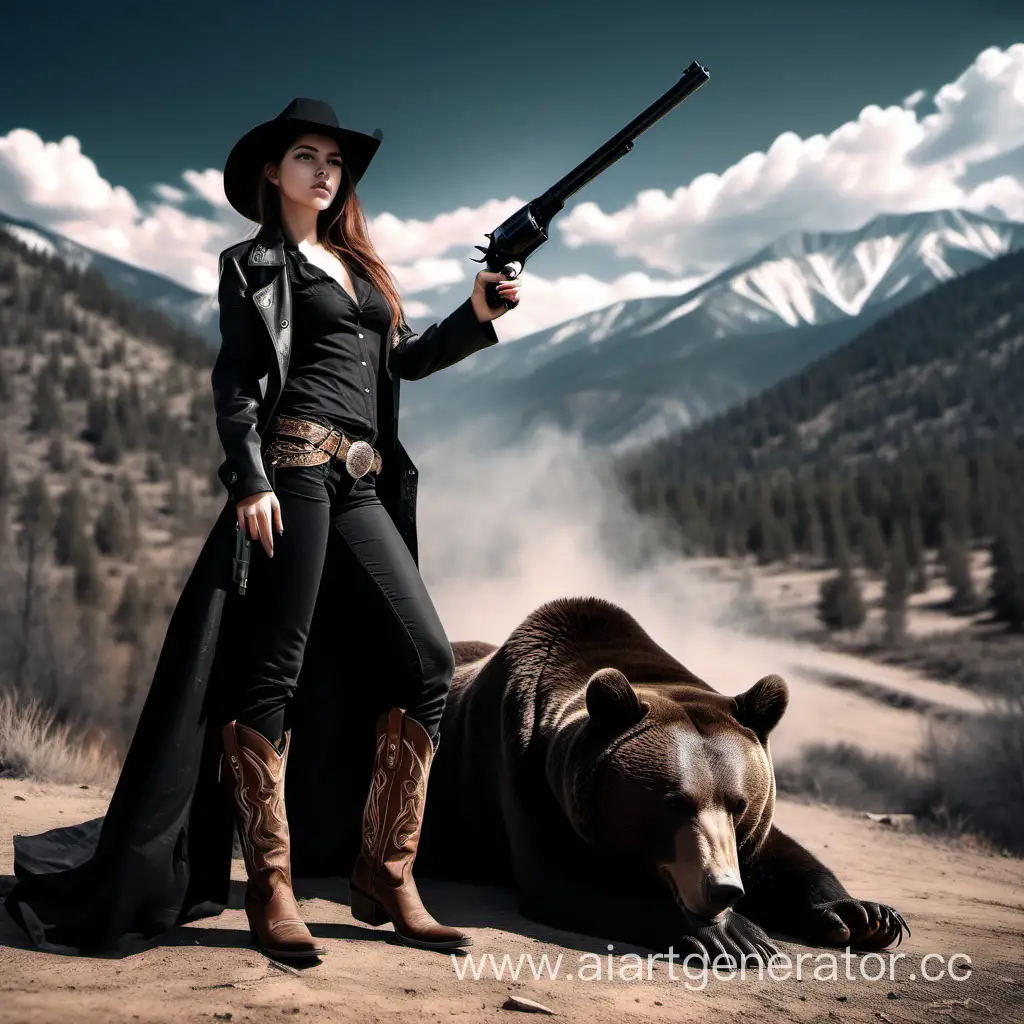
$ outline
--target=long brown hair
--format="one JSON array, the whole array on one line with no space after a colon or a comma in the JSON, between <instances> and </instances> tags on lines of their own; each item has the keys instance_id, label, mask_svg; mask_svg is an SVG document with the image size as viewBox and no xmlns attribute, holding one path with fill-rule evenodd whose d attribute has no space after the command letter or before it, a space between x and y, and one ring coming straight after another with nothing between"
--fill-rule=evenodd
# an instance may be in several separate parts
<instances>
[{"instance_id":1,"label":"long brown hair","mask_svg":"<svg viewBox=\"0 0 1024 1024\"><path fill-rule=\"evenodd\" d=\"M395 345L400 337L399 326L408 329L400 296L392 275L377 254L369 239L365 216L347 165L343 159L340 189L328 208L320 212L317 219L317 238L320 245L348 265L357 265L382 295L391 311L390 344ZM266 174L261 171L257 198L259 221L264 226L271 222L280 224L280 189L266 178ZM290 145L295 141L292 137L268 162L279 164Z\"/></svg>"}]
</instances>

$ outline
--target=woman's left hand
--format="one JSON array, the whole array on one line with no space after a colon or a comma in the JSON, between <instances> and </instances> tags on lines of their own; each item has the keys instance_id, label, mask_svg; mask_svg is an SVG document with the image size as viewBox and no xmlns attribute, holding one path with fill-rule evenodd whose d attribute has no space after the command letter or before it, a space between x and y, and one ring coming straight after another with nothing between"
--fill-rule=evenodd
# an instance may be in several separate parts
<instances>
[{"instance_id":1,"label":"woman's left hand","mask_svg":"<svg viewBox=\"0 0 1024 1024\"><path fill-rule=\"evenodd\" d=\"M509 281L503 273L481 270L476 276L471 301L479 322L485 322L496 319L508 312L504 307L492 308L487 305L485 294L485 288L488 282L498 282L497 287L499 295L511 302L519 302L519 295L520 277Z\"/></svg>"}]
</instances>

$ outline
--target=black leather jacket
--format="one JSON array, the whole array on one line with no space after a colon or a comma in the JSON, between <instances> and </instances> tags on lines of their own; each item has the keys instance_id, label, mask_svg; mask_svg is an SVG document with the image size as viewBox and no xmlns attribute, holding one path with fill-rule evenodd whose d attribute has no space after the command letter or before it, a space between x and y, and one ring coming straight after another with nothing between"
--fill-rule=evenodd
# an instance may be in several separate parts
<instances>
[{"instance_id":1,"label":"black leather jacket","mask_svg":"<svg viewBox=\"0 0 1024 1024\"><path fill-rule=\"evenodd\" d=\"M273 469L268 470L262 460L262 439L288 375L291 340L291 294L280 227L266 225L255 238L238 243L220 253L219 290L221 345L211 376L218 432L226 457L217 471L233 503L259 491L272 490ZM417 470L398 439L399 381L422 378L498 341L492 322L480 323L468 297L456 310L418 335L405 331L396 345L387 346L378 380L378 448L382 457L382 470L377 476L377 494L402 534L414 558L418 558L415 519Z\"/></svg>"}]
</instances>

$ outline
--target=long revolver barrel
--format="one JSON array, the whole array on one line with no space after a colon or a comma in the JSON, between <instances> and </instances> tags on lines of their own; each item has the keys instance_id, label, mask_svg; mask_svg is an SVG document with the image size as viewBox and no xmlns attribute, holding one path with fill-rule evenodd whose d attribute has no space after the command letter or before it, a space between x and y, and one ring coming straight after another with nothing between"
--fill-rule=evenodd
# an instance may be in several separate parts
<instances>
[{"instance_id":1,"label":"long revolver barrel","mask_svg":"<svg viewBox=\"0 0 1024 1024\"><path fill-rule=\"evenodd\" d=\"M708 69L693 61L676 84L638 115L616 134L539 196L520 208L493 231L485 234L490 240L488 247L474 246L485 255L474 262L484 263L490 272L501 270L512 279L521 271L527 258L548 240L548 230L551 220L564 206L566 200L631 150L637 137L710 79ZM486 299L491 308L513 308L518 303L509 303L499 297L495 282L486 286Z\"/></svg>"}]
</instances>

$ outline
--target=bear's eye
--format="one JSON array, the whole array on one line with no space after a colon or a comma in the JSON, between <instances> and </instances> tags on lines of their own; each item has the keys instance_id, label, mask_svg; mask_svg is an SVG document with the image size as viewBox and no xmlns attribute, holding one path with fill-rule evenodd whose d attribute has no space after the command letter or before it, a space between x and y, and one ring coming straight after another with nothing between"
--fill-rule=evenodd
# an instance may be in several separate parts
<instances>
[{"instance_id":1,"label":"bear's eye","mask_svg":"<svg viewBox=\"0 0 1024 1024\"><path fill-rule=\"evenodd\" d=\"M670 792L665 794L664 801L667 807L673 811L691 814L695 814L698 808L695 800L686 794L677 792Z\"/></svg>"}]
</instances>

